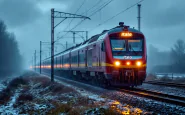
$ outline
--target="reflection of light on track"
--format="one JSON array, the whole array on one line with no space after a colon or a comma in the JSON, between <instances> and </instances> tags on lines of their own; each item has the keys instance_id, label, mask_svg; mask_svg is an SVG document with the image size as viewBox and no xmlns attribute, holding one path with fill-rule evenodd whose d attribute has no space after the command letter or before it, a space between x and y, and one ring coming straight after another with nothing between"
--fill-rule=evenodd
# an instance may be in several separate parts
<instances>
[{"instance_id":1,"label":"reflection of light on track","mask_svg":"<svg viewBox=\"0 0 185 115\"><path fill-rule=\"evenodd\" d=\"M185 97L178 96L174 95L167 94L159 92L147 90L148 89L136 88L129 89L123 88L121 89L117 88L117 90L128 93L130 94L139 96L147 98L152 99L159 101L160 101L172 104L183 106L185 106Z\"/></svg>"},{"instance_id":2,"label":"reflection of light on track","mask_svg":"<svg viewBox=\"0 0 185 115\"><path fill-rule=\"evenodd\" d=\"M132 109L134 108L133 107L128 105L123 105L118 101L113 101L110 105L111 109L116 111L118 113L124 115L137 114L137 115L142 113L143 111L141 109L137 108ZM135 111L131 111L131 109L133 110Z\"/></svg>"},{"instance_id":3,"label":"reflection of light on track","mask_svg":"<svg viewBox=\"0 0 185 115\"><path fill-rule=\"evenodd\" d=\"M109 101L105 104L106 105L111 108L111 111L114 111L120 114L125 115L139 115L143 113L144 113L141 109L132 107L132 106L124 104L122 104L118 101L113 100ZM69 79L67 79L63 77L57 76L55 74L55 79L61 81L59 82L67 83L67 85L73 84L73 83L77 84L81 84L80 88L81 87L83 86L83 88L86 87L88 87L88 90L90 86L87 84L85 84L81 82L76 81ZM44 72L42 73L48 77L51 75L49 74ZM102 107L104 104L102 102ZM97 90L99 87L96 87ZM94 104L96 105L96 101ZM101 97L104 98L106 97ZM102 91L102 88L101 89Z\"/></svg>"}]
</instances>

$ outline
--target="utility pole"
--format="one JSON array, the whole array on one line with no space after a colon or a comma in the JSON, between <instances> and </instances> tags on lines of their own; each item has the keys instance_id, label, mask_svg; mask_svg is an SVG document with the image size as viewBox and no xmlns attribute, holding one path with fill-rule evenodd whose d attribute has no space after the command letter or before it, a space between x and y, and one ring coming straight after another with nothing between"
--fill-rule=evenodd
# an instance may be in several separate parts
<instances>
[{"instance_id":1,"label":"utility pole","mask_svg":"<svg viewBox=\"0 0 185 115\"><path fill-rule=\"evenodd\" d=\"M40 41L40 73L41 75L41 70L42 68L41 69L42 61L41 63L42 59L42 41Z\"/></svg>"},{"instance_id":2,"label":"utility pole","mask_svg":"<svg viewBox=\"0 0 185 115\"><path fill-rule=\"evenodd\" d=\"M67 48L67 40L66 42L66 50Z\"/></svg>"},{"instance_id":3,"label":"utility pole","mask_svg":"<svg viewBox=\"0 0 185 115\"><path fill-rule=\"evenodd\" d=\"M73 42L75 45L75 32L73 32Z\"/></svg>"},{"instance_id":4,"label":"utility pole","mask_svg":"<svg viewBox=\"0 0 185 115\"><path fill-rule=\"evenodd\" d=\"M54 80L54 42L55 44L54 37L54 29L65 20L68 18L78 18L89 19L91 18L84 16L75 14L67 13L53 10L55 9L53 7L51 10L51 82L55 81ZM63 20L61 20L58 24L54 25L54 19L57 18L63 18Z\"/></svg>"},{"instance_id":5,"label":"utility pole","mask_svg":"<svg viewBox=\"0 0 185 115\"><path fill-rule=\"evenodd\" d=\"M34 67L34 57L32 55L32 71Z\"/></svg>"},{"instance_id":6,"label":"utility pole","mask_svg":"<svg viewBox=\"0 0 185 115\"><path fill-rule=\"evenodd\" d=\"M88 31L86 31L86 41L88 38Z\"/></svg>"},{"instance_id":7,"label":"utility pole","mask_svg":"<svg viewBox=\"0 0 185 115\"><path fill-rule=\"evenodd\" d=\"M141 4L138 4L138 29L140 32L140 17L141 19L140 15L141 9Z\"/></svg>"},{"instance_id":8,"label":"utility pole","mask_svg":"<svg viewBox=\"0 0 185 115\"><path fill-rule=\"evenodd\" d=\"M75 45L75 39L76 37L75 36L77 33L85 42L85 38L84 40L85 37L81 35L78 34L79 33L84 33L85 32L86 34L86 41L88 38L88 31L64 31L65 32L71 32L73 35L73 42Z\"/></svg>"},{"instance_id":9,"label":"utility pole","mask_svg":"<svg viewBox=\"0 0 185 115\"><path fill-rule=\"evenodd\" d=\"M51 9L51 82L54 82L54 9Z\"/></svg>"},{"instance_id":10,"label":"utility pole","mask_svg":"<svg viewBox=\"0 0 185 115\"><path fill-rule=\"evenodd\" d=\"M34 55L34 60L35 70L36 72L36 49Z\"/></svg>"}]
</instances>

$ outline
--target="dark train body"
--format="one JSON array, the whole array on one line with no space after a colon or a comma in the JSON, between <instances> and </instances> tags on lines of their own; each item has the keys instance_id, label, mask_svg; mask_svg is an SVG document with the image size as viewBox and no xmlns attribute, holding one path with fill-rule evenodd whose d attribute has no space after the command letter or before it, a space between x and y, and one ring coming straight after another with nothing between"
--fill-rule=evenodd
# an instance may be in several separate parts
<instances>
[{"instance_id":1,"label":"dark train body","mask_svg":"<svg viewBox=\"0 0 185 115\"><path fill-rule=\"evenodd\" d=\"M55 55L55 62L54 69L56 73L61 75L65 73L69 73L75 77L85 78L89 80L96 80L105 85L112 85L136 86L141 85L144 80L145 80L146 74L147 55L146 52L146 41L144 35L139 31L135 29L130 28L120 23L120 25L112 29L103 31L103 32L92 37L86 41ZM42 63L42 71L50 72L51 67L50 63L52 58L46 58ZM37 66L38 69L41 66Z\"/></svg>"}]
</instances>

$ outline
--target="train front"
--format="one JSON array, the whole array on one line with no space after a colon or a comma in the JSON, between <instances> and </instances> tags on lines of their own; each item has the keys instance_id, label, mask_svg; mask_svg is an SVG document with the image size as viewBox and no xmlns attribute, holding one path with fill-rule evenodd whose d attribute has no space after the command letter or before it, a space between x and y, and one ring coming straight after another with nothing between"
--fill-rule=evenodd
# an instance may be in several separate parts
<instances>
[{"instance_id":1,"label":"train front","mask_svg":"<svg viewBox=\"0 0 185 115\"><path fill-rule=\"evenodd\" d=\"M123 27L116 28L109 31L109 36L106 40L106 49L110 49L106 51L106 63L111 63L111 66L107 66L106 71L106 77L111 79L110 81L112 85L131 86L135 86L142 85L142 83L145 79L146 75L146 65L147 61L146 50L146 43L144 35L140 32L127 26L123 26Z\"/></svg>"}]
</instances>

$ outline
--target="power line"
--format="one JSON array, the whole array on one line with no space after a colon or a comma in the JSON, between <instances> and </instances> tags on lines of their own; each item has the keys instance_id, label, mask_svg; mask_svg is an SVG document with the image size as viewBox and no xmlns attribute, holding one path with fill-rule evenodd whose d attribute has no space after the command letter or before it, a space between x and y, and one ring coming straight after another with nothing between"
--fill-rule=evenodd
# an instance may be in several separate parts
<instances>
[{"instance_id":1,"label":"power line","mask_svg":"<svg viewBox=\"0 0 185 115\"><path fill-rule=\"evenodd\" d=\"M75 14L81 9L84 4L85 4L86 0L84 0L80 6L75 12ZM71 20L64 30L65 30L70 27L71 24L74 19L71 19ZM61 33L60 31L58 34Z\"/></svg>"},{"instance_id":2,"label":"power line","mask_svg":"<svg viewBox=\"0 0 185 115\"><path fill-rule=\"evenodd\" d=\"M95 4L88 10L86 12L88 12L100 3L102 0L100 0ZM79 8L79 9L77 9L75 13L77 13L79 10L80 8L81 10L81 8L85 2L87 0L84 0L80 7ZM66 30L70 25L73 19L71 21L64 30ZM58 35L62 32L58 32L58 34L56 35ZM82 15L86 13L84 12L83 14L82 12ZM81 24L81 23L80 22L80 24ZM66 32L66 34L67 34L67 33Z\"/></svg>"},{"instance_id":3,"label":"power line","mask_svg":"<svg viewBox=\"0 0 185 115\"><path fill-rule=\"evenodd\" d=\"M87 11L81 14L86 14L84 13L88 12L100 3L102 0L100 0L89 9Z\"/></svg>"},{"instance_id":4,"label":"power line","mask_svg":"<svg viewBox=\"0 0 185 115\"><path fill-rule=\"evenodd\" d=\"M94 28L89 31L92 31L98 27L104 24L113 19L119 15L125 12L131 8L144 1L145 0L142 0L132 5L118 13L110 18L104 21L100 24L99 24Z\"/></svg>"},{"instance_id":5,"label":"power line","mask_svg":"<svg viewBox=\"0 0 185 115\"><path fill-rule=\"evenodd\" d=\"M98 12L104 8L113 1L115 0L111 0L107 2L106 2L102 5L101 6L99 9L92 13L89 17L93 16L94 15ZM68 31L71 31L81 24L85 19L82 20L76 25L71 29ZM57 42L60 38L61 40L66 34L67 36L68 32L56 40Z\"/></svg>"},{"instance_id":6,"label":"power line","mask_svg":"<svg viewBox=\"0 0 185 115\"><path fill-rule=\"evenodd\" d=\"M84 0L80 6L76 11L75 14L81 9L84 4L85 4L86 0ZM74 19L72 19L68 25L67 27L69 27L72 22Z\"/></svg>"},{"instance_id":7,"label":"power line","mask_svg":"<svg viewBox=\"0 0 185 115\"><path fill-rule=\"evenodd\" d=\"M89 17L93 16L94 15L98 12L104 8L112 2L115 0L111 0L101 6L99 9L92 13Z\"/></svg>"}]
</instances>

